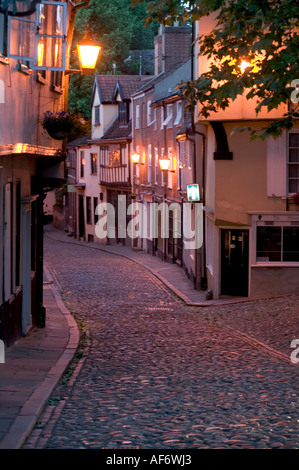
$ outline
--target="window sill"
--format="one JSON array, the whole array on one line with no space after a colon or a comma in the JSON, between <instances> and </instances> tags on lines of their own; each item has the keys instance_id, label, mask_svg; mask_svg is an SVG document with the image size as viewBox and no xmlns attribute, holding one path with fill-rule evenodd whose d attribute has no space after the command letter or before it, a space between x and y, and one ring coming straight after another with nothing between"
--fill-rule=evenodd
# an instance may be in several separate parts
<instances>
[{"instance_id":1,"label":"window sill","mask_svg":"<svg viewBox=\"0 0 299 470\"><path fill-rule=\"evenodd\" d=\"M285 262L281 261L283 262L258 262L255 264L251 265L251 268L267 267L267 268L271 267L275 268L280 267L280 268L287 267L295 267L299 268L299 261L297 262Z\"/></svg>"},{"instance_id":2,"label":"window sill","mask_svg":"<svg viewBox=\"0 0 299 470\"><path fill-rule=\"evenodd\" d=\"M31 75L32 73L32 69L31 69L27 66L23 64L19 63L21 64L18 64L18 71L19 71L25 75Z\"/></svg>"},{"instance_id":3,"label":"window sill","mask_svg":"<svg viewBox=\"0 0 299 470\"><path fill-rule=\"evenodd\" d=\"M50 88L51 91L57 93L62 94L63 92L63 88L55 85L52 85Z\"/></svg>"},{"instance_id":4,"label":"window sill","mask_svg":"<svg viewBox=\"0 0 299 470\"><path fill-rule=\"evenodd\" d=\"M47 80L39 73L37 73L36 80L38 82L44 85L47 84Z\"/></svg>"},{"instance_id":5,"label":"window sill","mask_svg":"<svg viewBox=\"0 0 299 470\"><path fill-rule=\"evenodd\" d=\"M1 54L0 55L0 63L4 64L5 65L9 65L9 58L4 56Z\"/></svg>"}]
</instances>

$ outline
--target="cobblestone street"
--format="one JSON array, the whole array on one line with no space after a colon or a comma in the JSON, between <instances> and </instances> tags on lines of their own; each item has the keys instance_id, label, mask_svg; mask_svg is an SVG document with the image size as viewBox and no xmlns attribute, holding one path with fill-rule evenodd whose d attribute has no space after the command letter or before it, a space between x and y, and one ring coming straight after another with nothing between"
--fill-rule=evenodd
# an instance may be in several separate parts
<instances>
[{"instance_id":1,"label":"cobblestone street","mask_svg":"<svg viewBox=\"0 0 299 470\"><path fill-rule=\"evenodd\" d=\"M298 305L299 296L289 296L237 304L196 308L186 306L149 272L130 260L84 246L59 242L45 236L45 260L59 282L63 299L82 329L82 341L72 372L66 375L54 392L38 424L23 448L72 449L76 448L201 449L229 448L240 449L267 448L299 448L298 365L290 362L291 340L299 338Z\"/></svg>"}]
</instances>

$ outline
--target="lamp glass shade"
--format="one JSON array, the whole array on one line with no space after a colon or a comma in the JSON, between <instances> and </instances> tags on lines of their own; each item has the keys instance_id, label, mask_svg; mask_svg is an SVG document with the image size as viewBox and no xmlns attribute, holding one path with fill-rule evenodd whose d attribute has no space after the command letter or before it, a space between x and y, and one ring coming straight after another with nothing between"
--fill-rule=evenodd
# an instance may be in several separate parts
<instances>
[{"instance_id":1,"label":"lamp glass shade","mask_svg":"<svg viewBox=\"0 0 299 470\"><path fill-rule=\"evenodd\" d=\"M98 57L101 47L92 37L91 32L88 27L82 40L77 45L80 66L83 72L89 73L93 73L95 69Z\"/></svg>"},{"instance_id":2,"label":"lamp glass shade","mask_svg":"<svg viewBox=\"0 0 299 470\"><path fill-rule=\"evenodd\" d=\"M160 167L162 171L168 171L170 163L170 159L167 157L163 157L159 159L159 161Z\"/></svg>"},{"instance_id":3,"label":"lamp glass shade","mask_svg":"<svg viewBox=\"0 0 299 470\"><path fill-rule=\"evenodd\" d=\"M140 155L137 153L133 153L135 154L131 154L131 158L133 163L138 164L140 159Z\"/></svg>"}]
</instances>

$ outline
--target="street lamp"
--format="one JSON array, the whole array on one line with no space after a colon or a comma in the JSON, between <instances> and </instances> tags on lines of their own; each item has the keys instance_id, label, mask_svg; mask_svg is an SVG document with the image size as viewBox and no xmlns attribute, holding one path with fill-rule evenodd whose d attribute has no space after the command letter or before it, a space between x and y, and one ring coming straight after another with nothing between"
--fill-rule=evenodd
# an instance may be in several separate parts
<instances>
[{"instance_id":1,"label":"street lamp","mask_svg":"<svg viewBox=\"0 0 299 470\"><path fill-rule=\"evenodd\" d=\"M170 158L166 156L164 156L159 159L160 169L164 172L168 172L170 164Z\"/></svg>"},{"instance_id":2,"label":"street lamp","mask_svg":"<svg viewBox=\"0 0 299 470\"><path fill-rule=\"evenodd\" d=\"M136 165L140 163L140 154L136 153L132 153L134 154L131 154L131 159L134 165L135 163Z\"/></svg>"},{"instance_id":3,"label":"street lamp","mask_svg":"<svg viewBox=\"0 0 299 470\"><path fill-rule=\"evenodd\" d=\"M78 42L77 46L80 68L80 70L74 70L72 69L64 71L66 75L72 73L80 73L83 75L90 75L94 73L97 61L101 47L94 39L91 32L89 24L88 23L84 36L82 40Z\"/></svg>"}]
</instances>

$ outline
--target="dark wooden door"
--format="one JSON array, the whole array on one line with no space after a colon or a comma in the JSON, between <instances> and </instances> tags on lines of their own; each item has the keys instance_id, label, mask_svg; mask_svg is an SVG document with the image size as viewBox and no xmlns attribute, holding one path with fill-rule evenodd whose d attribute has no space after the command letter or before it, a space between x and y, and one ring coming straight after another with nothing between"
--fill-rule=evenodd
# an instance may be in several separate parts
<instances>
[{"instance_id":1,"label":"dark wooden door","mask_svg":"<svg viewBox=\"0 0 299 470\"><path fill-rule=\"evenodd\" d=\"M245 230L231 229L233 230L223 229L221 231L221 294L225 295L248 296L248 279L249 257L249 231Z\"/></svg>"}]
</instances>

